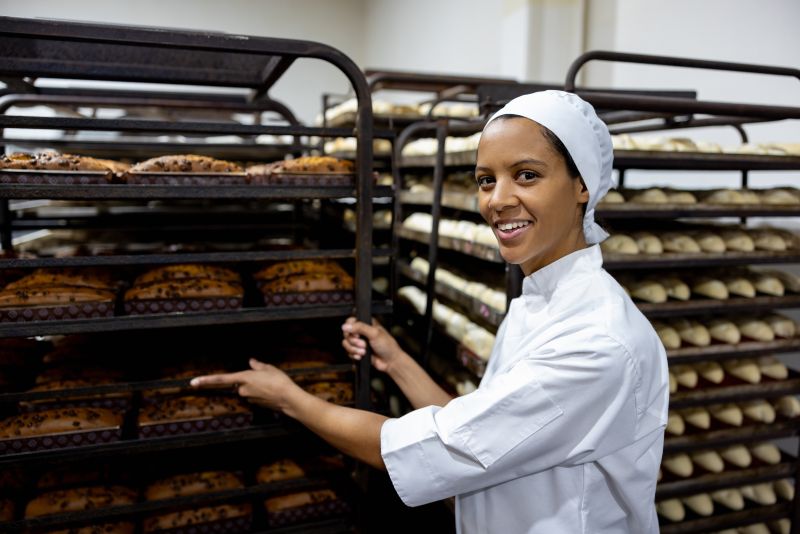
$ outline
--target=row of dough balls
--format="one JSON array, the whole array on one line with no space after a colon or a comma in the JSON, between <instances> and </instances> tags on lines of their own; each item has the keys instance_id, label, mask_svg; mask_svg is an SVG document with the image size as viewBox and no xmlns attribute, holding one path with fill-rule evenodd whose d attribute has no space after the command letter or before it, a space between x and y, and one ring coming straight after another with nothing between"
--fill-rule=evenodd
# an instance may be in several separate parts
<instances>
[{"instance_id":1,"label":"row of dough balls","mask_svg":"<svg viewBox=\"0 0 800 534\"><path fill-rule=\"evenodd\" d=\"M789 369L779 360L773 356L762 356L757 358L746 358L725 360L721 362L712 361L684 364L674 364L669 367L669 387L670 393L674 393L681 389L696 389L701 383L700 378L711 384L717 385L722 383L728 375L738 380L752 384L760 384L764 376L773 380L786 380L789 375Z\"/></svg>"},{"instance_id":2,"label":"row of dough balls","mask_svg":"<svg viewBox=\"0 0 800 534\"><path fill-rule=\"evenodd\" d=\"M746 189L732 189L728 188L693 192L654 187L649 189L619 191L611 190L600 200L599 204L616 204L625 203L648 204L695 204L699 203L708 204L739 205L800 205L800 190L792 188L773 188L760 190Z\"/></svg>"},{"instance_id":3,"label":"row of dough balls","mask_svg":"<svg viewBox=\"0 0 800 534\"><path fill-rule=\"evenodd\" d=\"M430 156L436 154L438 149L438 142L436 138L419 138L405 145L402 150L402 156ZM477 150L481 134L479 132L466 137L461 137L447 136L445 142L445 153L455 153L468 152Z\"/></svg>"},{"instance_id":4,"label":"row of dough balls","mask_svg":"<svg viewBox=\"0 0 800 534\"><path fill-rule=\"evenodd\" d=\"M431 109L432 102L401 104L378 99L372 101L373 115L413 117L420 117L427 116ZM460 118L476 117L479 113L477 103L449 102L441 102L435 106L433 116L462 117ZM328 121L332 121L342 115L356 112L358 108L357 99L352 98L329 108L325 111L325 116ZM321 115L317 120L317 124L322 124Z\"/></svg>"},{"instance_id":5,"label":"row of dough balls","mask_svg":"<svg viewBox=\"0 0 800 534\"><path fill-rule=\"evenodd\" d=\"M483 360L488 362L496 336L484 328L472 322L464 315L434 300L433 307L433 318L435 322L445 329L448 335L459 342ZM410 303L420 315L424 314L427 299L425 293L415 286L404 286L398 290L398 295Z\"/></svg>"},{"instance_id":6,"label":"row of dough balls","mask_svg":"<svg viewBox=\"0 0 800 534\"><path fill-rule=\"evenodd\" d=\"M664 500L656 503L656 508L659 515L668 520L674 522L684 521L687 508L699 516L706 517L714 515L714 503L718 504L729 510L737 511L745 509L745 499L761 506L770 506L777 503L779 499L791 502L790 496L794 497L794 482L790 479L780 479L776 481L760 483L733 488L727 488L707 493L702 493L685 497ZM770 533L769 527L761 523L763 530L744 527L731 531L748 534L760 532Z\"/></svg>"},{"instance_id":7,"label":"row of dough balls","mask_svg":"<svg viewBox=\"0 0 800 534\"><path fill-rule=\"evenodd\" d=\"M357 149L357 139L354 137L338 137L324 143L324 150L325 154L355 153ZM376 155L387 155L392 153L392 142L386 139L373 139L373 153Z\"/></svg>"},{"instance_id":8,"label":"row of dough balls","mask_svg":"<svg viewBox=\"0 0 800 534\"><path fill-rule=\"evenodd\" d=\"M667 274L661 275L650 275L644 278L637 278L630 274L623 274L616 277L618 281L632 298L651 303L664 303L671 299L687 302L693 295L719 300L726 300L731 297L753 298L760 294L779 297L784 296L787 291L800 292L800 277L789 273L773 270L732 269L728 270L712 271L708 274L684 275Z\"/></svg>"},{"instance_id":9,"label":"row of dough balls","mask_svg":"<svg viewBox=\"0 0 800 534\"><path fill-rule=\"evenodd\" d=\"M506 312L506 294L502 291L491 288L482 283L473 281L469 281L445 269L438 267L436 271L435 277L437 281L449 287L483 303L501 313ZM429 265L428 261L420 257L415 257L410 264L410 268L427 277L429 270Z\"/></svg>"},{"instance_id":10,"label":"row of dough balls","mask_svg":"<svg viewBox=\"0 0 800 534\"><path fill-rule=\"evenodd\" d=\"M439 235L443 236L497 248L498 246L497 240L491 228L487 225L482 223L477 224L470 221L462 220L440 219L439 224ZM429 213L415 212L408 216L403 222L403 227L414 231L426 233L431 233L432 229L432 217Z\"/></svg>"},{"instance_id":11,"label":"row of dough balls","mask_svg":"<svg viewBox=\"0 0 800 534\"><path fill-rule=\"evenodd\" d=\"M748 316L727 319L723 318L703 320L689 319L684 318L664 320L652 320L652 324L666 349L678 349L685 345L704 347L711 345L712 341L728 344L737 344L744 338L765 342L773 341L777 338L794 338L797 332L797 326L793 320L780 314L774 313L758 317Z\"/></svg>"},{"instance_id":12,"label":"row of dough balls","mask_svg":"<svg viewBox=\"0 0 800 534\"><path fill-rule=\"evenodd\" d=\"M673 151L678 152L724 153L737 154L751 154L785 156L800 156L800 143L767 143L751 144L747 143L734 146L725 146L712 142L680 137L669 138L648 136L632 136L628 134L612 135L612 144L615 150Z\"/></svg>"},{"instance_id":13,"label":"row of dough balls","mask_svg":"<svg viewBox=\"0 0 800 534\"><path fill-rule=\"evenodd\" d=\"M743 229L733 227L716 229L655 232L642 231L629 233L615 233L600 244L604 252L635 255L642 254L684 253L723 253L727 251L752 252L757 250L779 252L797 248L797 236L788 231L774 228L765 228Z\"/></svg>"},{"instance_id":14,"label":"row of dough balls","mask_svg":"<svg viewBox=\"0 0 800 534\"><path fill-rule=\"evenodd\" d=\"M667 433L676 436L684 435L690 427L697 431L710 430L713 421L732 427L741 427L747 421L765 424L771 424L775 422L778 414L787 419L796 418L800 413L800 401L794 396L788 395L776 399L771 403L763 399L758 399L736 403L725 403L680 409L670 410L666 429Z\"/></svg>"},{"instance_id":15,"label":"row of dough balls","mask_svg":"<svg viewBox=\"0 0 800 534\"><path fill-rule=\"evenodd\" d=\"M744 469L750 467L755 459L764 464L771 465L778 465L781 461L781 451L772 443L765 442L748 445L737 444L718 449L706 449L693 451L686 453L665 454L662 459L659 477L662 471L667 472L679 478L689 478L695 473L695 466L707 472L718 474L728 469Z\"/></svg>"},{"instance_id":16,"label":"row of dough balls","mask_svg":"<svg viewBox=\"0 0 800 534\"><path fill-rule=\"evenodd\" d=\"M736 528L732 528L712 533L710 534L789 534L791 530L791 520L787 518L782 518L777 520L766 523L757 523Z\"/></svg>"}]
</instances>

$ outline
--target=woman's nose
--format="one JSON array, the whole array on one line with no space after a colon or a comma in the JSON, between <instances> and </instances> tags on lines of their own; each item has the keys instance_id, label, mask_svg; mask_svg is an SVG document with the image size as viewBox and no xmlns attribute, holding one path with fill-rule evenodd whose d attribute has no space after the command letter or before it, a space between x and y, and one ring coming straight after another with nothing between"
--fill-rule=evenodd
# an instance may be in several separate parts
<instances>
[{"instance_id":1,"label":"woman's nose","mask_svg":"<svg viewBox=\"0 0 800 534\"><path fill-rule=\"evenodd\" d=\"M496 180L495 186L492 190L488 205L491 210L500 211L516 206L519 202L514 189L514 185L512 180L504 179L501 178Z\"/></svg>"}]
</instances>

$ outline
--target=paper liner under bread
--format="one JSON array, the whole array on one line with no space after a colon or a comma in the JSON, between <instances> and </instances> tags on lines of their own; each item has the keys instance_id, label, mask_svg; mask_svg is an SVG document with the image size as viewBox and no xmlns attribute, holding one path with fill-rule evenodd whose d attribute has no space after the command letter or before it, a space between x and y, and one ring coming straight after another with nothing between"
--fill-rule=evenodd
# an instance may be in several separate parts
<instances>
[{"instance_id":1,"label":"paper liner under bread","mask_svg":"<svg viewBox=\"0 0 800 534\"><path fill-rule=\"evenodd\" d=\"M121 437L121 427L115 426L106 428L40 435L15 438L0 439L0 455L30 452L44 450L70 448L118 441Z\"/></svg>"},{"instance_id":2,"label":"paper liner under bread","mask_svg":"<svg viewBox=\"0 0 800 534\"><path fill-rule=\"evenodd\" d=\"M271 528L293 525L299 523L308 522L338 517L350 513L351 508L348 502L340 499L333 499L324 502L314 503L308 505L289 508L284 510L272 512L267 511L267 524Z\"/></svg>"},{"instance_id":3,"label":"paper liner under bread","mask_svg":"<svg viewBox=\"0 0 800 534\"><path fill-rule=\"evenodd\" d=\"M77 319L108 317L114 316L114 301L100 301L98 302L83 302L52 306L24 306L0 308L0 322L20 322Z\"/></svg>"},{"instance_id":4,"label":"paper liner under bread","mask_svg":"<svg viewBox=\"0 0 800 534\"><path fill-rule=\"evenodd\" d=\"M7 169L2 169L0 172L0 184L41 185L87 185L108 184L113 175L110 171L71 171L49 170Z\"/></svg>"},{"instance_id":5,"label":"paper liner under bread","mask_svg":"<svg viewBox=\"0 0 800 534\"><path fill-rule=\"evenodd\" d=\"M199 172L193 173L189 172L185 173L177 172L129 172L122 175L122 180L130 185L157 185L180 186L237 185L245 185L249 182L245 173L205 173Z\"/></svg>"},{"instance_id":6,"label":"paper liner under bread","mask_svg":"<svg viewBox=\"0 0 800 534\"><path fill-rule=\"evenodd\" d=\"M354 301L353 291L318 291L316 292L264 292L264 302L266 307L277 306L298 306L348 304Z\"/></svg>"},{"instance_id":7,"label":"paper liner under bread","mask_svg":"<svg viewBox=\"0 0 800 534\"><path fill-rule=\"evenodd\" d=\"M252 413L236 413L212 417L208 417L175 421L138 422L138 429L139 437L144 439L148 438L191 434L247 427L252 424L253 417Z\"/></svg>"},{"instance_id":8,"label":"paper liner under bread","mask_svg":"<svg viewBox=\"0 0 800 534\"><path fill-rule=\"evenodd\" d=\"M180 527L148 531L143 529L144 532L157 532L160 534L234 534L248 532L252 529L252 514L248 514L237 517L227 518L214 521L193 523Z\"/></svg>"},{"instance_id":9,"label":"paper liner under bread","mask_svg":"<svg viewBox=\"0 0 800 534\"><path fill-rule=\"evenodd\" d=\"M132 300L125 301L124 306L125 314L132 315L167 313L180 313L203 312L219 310L230 310L242 308L242 297L206 297L204 298L168 299L154 299Z\"/></svg>"}]
</instances>

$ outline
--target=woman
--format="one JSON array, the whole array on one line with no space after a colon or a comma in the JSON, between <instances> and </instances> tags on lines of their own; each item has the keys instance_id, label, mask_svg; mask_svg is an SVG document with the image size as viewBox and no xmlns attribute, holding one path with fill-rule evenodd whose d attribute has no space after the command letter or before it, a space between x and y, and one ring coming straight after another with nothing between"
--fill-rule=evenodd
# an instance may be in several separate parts
<instances>
[{"instance_id":1,"label":"woman","mask_svg":"<svg viewBox=\"0 0 800 534\"><path fill-rule=\"evenodd\" d=\"M653 502L667 416L668 384L665 351L653 329L613 278L603 270L599 244L607 235L594 221L594 207L611 186L612 150L609 132L590 105L571 93L547 91L518 97L492 117L482 133L477 156L476 177L481 214L495 232L503 259L521 267L525 275L522 296L513 300L498 333L487 370L476 392L454 399L441 389L383 328L349 319L343 326L345 350L357 361L371 347L373 365L394 379L416 410L396 419L328 404L306 393L275 367L252 360L251 371L195 379L192 384L239 384L239 394L295 418L342 451L388 472L400 497L410 507L457 495L457 528L461 533L646 533L659 531Z\"/></svg>"}]
</instances>

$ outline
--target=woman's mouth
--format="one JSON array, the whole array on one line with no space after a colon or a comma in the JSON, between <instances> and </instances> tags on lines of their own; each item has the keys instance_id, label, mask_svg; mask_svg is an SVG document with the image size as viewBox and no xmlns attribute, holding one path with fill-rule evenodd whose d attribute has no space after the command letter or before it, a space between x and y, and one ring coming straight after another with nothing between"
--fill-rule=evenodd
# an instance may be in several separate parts
<instances>
[{"instance_id":1,"label":"woman's mouth","mask_svg":"<svg viewBox=\"0 0 800 534\"><path fill-rule=\"evenodd\" d=\"M509 240L515 238L524 232L533 225L531 221L508 221L506 222L499 222L494 224L498 238L502 240Z\"/></svg>"}]
</instances>

